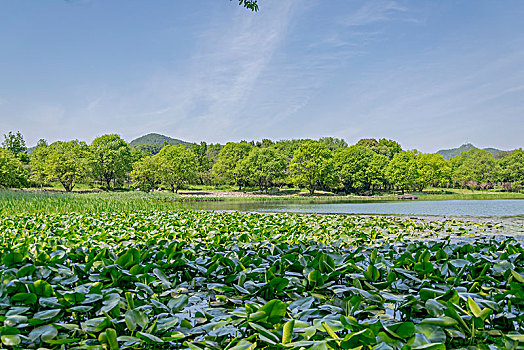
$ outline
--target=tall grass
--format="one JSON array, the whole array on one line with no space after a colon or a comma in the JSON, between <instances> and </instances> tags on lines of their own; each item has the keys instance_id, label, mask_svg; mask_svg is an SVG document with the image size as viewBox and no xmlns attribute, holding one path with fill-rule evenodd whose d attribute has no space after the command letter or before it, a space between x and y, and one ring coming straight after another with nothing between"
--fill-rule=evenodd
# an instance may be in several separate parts
<instances>
[{"instance_id":1,"label":"tall grass","mask_svg":"<svg viewBox=\"0 0 524 350\"><path fill-rule=\"evenodd\" d=\"M183 202L194 201L214 201L218 198L194 198L182 197L168 193L119 192L107 193L74 193L52 192L8 191L0 191L0 215L7 215L21 213L69 213L73 212L80 213L114 212L134 212L140 210L160 210L164 211L175 210L180 210L184 208Z\"/></svg>"}]
</instances>

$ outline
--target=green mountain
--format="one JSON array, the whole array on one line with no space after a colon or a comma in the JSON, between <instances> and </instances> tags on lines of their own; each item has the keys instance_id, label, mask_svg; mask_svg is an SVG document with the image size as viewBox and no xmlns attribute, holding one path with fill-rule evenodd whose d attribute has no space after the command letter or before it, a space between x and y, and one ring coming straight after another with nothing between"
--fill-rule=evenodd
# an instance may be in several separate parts
<instances>
[{"instance_id":1,"label":"green mountain","mask_svg":"<svg viewBox=\"0 0 524 350\"><path fill-rule=\"evenodd\" d=\"M184 141L179 139L175 139L167 136L154 133L151 133L135 139L130 142L130 146L152 154L156 154L163 148L165 144L182 145L188 148L192 143Z\"/></svg>"},{"instance_id":2,"label":"green mountain","mask_svg":"<svg viewBox=\"0 0 524 350\"><path fill-rule=\"evenodd\" d=\"M457 148L440 150L435 153L440 154L441 154L444 158L448 160L456 156L459 156L464 152L468 151L472 149L479 149L470 143L467 143ZM493 148L485 148L483 149L495 155L505 151Z\"/></svg>"}]
</instances>

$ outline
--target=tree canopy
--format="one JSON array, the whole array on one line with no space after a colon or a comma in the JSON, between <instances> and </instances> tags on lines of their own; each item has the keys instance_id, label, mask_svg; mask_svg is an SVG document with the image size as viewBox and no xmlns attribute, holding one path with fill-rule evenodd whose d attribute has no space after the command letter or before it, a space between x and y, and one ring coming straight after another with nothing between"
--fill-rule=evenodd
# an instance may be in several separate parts
<instances>
[{"instance_id":1,"label":"tree canopy","mask_svg":"<svg viewBox=\"0 0 524 350\"><path fill-rule=\"evenodd\" d=\"M171 145L167 145L156 155L153 158L157 157L160 179L164 185L171 189L172 192L177 192L184 184L188 183L195 178L197 167L197 156L191 151L186 149L182 146Z\"/></svg>"},{"instance_id":2,"label":"tree canopy","mask_svg":"<svg viewBox=\"0 0 524 350\"><path fill-rule=\"evenodd\" d=\"M0 188L21 187L25 186L27 183L27 179L28 175L22 164L12 151L6 149L0 148Z\"/></svg>"},{"instance_id":3,"label":"tree canopy","mask_svg":"<svg viewBox=\"0 0 524 350\"><path fill-rule=\"evenodd\" d=\"M106 184L106 188L110 189L112 184L114 185L125 178L125 174L132 170L132 159L130 147L119 135L113 134L107 134L94 139L90 147L90 164L94 177Z\"/></svg>"},{"instance_id":4,"label":"tree canopy","mask_svg":"<svg viewBox=\"0 0 524 350\"><path fill-rule=\"evenodd\" d=\"M87 166L88 158L88 148L86 144L77 140L66 142L58 141L48 146L42 144L36 148L32 157L32 166L34 170L34 174L33 179L45 181L59 181L67 192L71 192L78 181L86 177L88 170Z\"/></svg>"},{"instance_id":5,"label":"tree canopy","mask_svg":"<svg viewBox=\"0 0 524 350\"><path fill-rule=\"evenodd\" d=\"M259 187L260 190L268 190L269 187L277 181L283 179L285 176L285 172L287 165L286 157L278 150L273 148L259 148L255 147L250 152L239 164L239 171L245 175L248 182L254 184Z\"/></svg>"},{"instance_id":6,"label":"tree canopy","mask_svg":"<svg viewBox=\"0 0 524 350\"><path fill-rule=\"evenodd\" d=\"M257 187L262 191L275 187L297 187L308 190L311 194L319 190L337 193L371 194L382 191L420 191L429 187L462 187L474 189L495 189L507 191L520 191L524 186L524 151L520 149L494 155L486 150L472 149L448 161L439 154L424 154L415 150L403 151L398 142L386 139L361 139L356 145L348 146L344 140L331 137L323 137L318 140L300 139L274 141L267 139L256 141L229 142L225 146L203 142L173 146L165 143L154 156L136 147L132 147L117 134L101 135L89 145L79 140L53 142L50 146L44 139L39 140L31 155L27 155L23 136L18 132L9 132L4 138L0 171L0 187L41 186L53 186L59 184L69 193L80 183L109 190L117 188L138 188L149 190L161 187L176 192L186 184L209 185L237 185L240 191L245 187ZM162 135L150 134L146 137L169 139ZM20 155L27 157L26 162Z\"/></svg>"},{"instance_id":7,"label":"tree canopy","mask_svg":"<svg viewBox=\"0 0 524 350\"><path fill-rule=\"evenodd\" d=\"M253 146L249 143L244 141L239 143L231 142L227 143L220 151L216 162L213 167L213 174L218 181L222 181L231 184L236 184L240 190L246 181L246 174L242 173L238 165L241 160L247 157Z\"/></svg>"},{"instance_id":8,"label":"tree canopy","mask_svg":"<svg viewBox=\"0 0 524 350\"><path fill-rule=\"evenodd\" d=\"M330 186L335 180L335 176L332 159L332 155L327 147L323 142L317 141L303 141L295 152L289 166L292 182L298 186L307 188L310 194L314 194L314 191L324 186Z\"/></svg>"}]
</instances>

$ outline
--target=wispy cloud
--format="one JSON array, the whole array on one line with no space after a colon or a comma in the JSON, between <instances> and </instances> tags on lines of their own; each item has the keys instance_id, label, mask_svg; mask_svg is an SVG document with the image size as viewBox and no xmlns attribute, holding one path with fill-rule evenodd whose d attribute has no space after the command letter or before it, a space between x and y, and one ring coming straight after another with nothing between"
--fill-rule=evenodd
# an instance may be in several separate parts
<instances>
[{"instance_id":1,"label":"wispy cloud","mask_svg":"<svg viewBox=\"0 0 524 350\"><path fill-rule=\"evenodd\" d=\"M358 26L362 26L380 22L395 20L413 20L412 18L405 16L408 11L407 7L401 5L396 1L368 1L355 11L346 16L342 21L344 25L353 27Z\"/></svg>"},{"instance_id":2,"label":"wispy cloud","mask_svg":"<svg viewBox=\"0 0 524 350\"><path fill-rule=\"evenodd\" d=\"M229 23L216 23L200 35L199 49L192 58L188 72L182 77L169 73L152 81L155 90L161 88L164 101L170 103L170 109L173 113L172 121L165 120L167 128L180 130L186 133L195 133L195 128L199 128L200 137L214 138L218 135L234 132L243 117L240 113L250 104L249 97L255 91L258 83L285 37L295 1L274 2L264 8L264 12L256 15L248 15L241 9Z\"/></svg>"}]
</instances>

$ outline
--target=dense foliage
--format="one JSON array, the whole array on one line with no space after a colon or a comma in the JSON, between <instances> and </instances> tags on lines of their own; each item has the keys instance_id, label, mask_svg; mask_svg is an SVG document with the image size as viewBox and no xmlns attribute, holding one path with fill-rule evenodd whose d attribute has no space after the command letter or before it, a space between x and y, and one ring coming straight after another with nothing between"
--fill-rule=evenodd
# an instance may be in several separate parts
<instances>
[{"instance_id":1,"label":"dense foliage","mask_svg":"<svg viewBox=\"0 0 524 350\"><path fill-rule=\"evenodd\" d=\"M276 142L266 139L259 142L230 142L224 145L201 143L172 145L168 143L156 144L154 152L144 151L142 143L135 143L133 148L117 135L101 135L89 145L79 141L57 142L49 145L42 139L31 156L21 152L15 156L30 173L33 186L41 186L54 182L60 182L66 191L71 191L78 182L85 182L108 190L120 187L132 187L149 190L161 187L176 192L188 184L211 185L236 185L240 189L251 186L267 192L273 187L296 186L306 189L312 194L318 190L349 194L353 193L371 195L377 192L406 191L420 191L429 187L454 187L489 190L494 188L505 191L521 191L524 184L524 151L520 149L495 156L486 150L472 149L448 161L439 154L424 154L414 150L404 151L396 141L384 139L362 139L355 145L348 146L344 140L328 137L317 140L283 140ZM25 144L21 135L10 133L2 145L13 155L13 149L23 152ZM4 187L21 186L25 181L3 183ZM4 177L17 177L15 168L11 167L9 176L4 170ZM150 134L147 139L160 140L162 135Z\"/></svg>"},{"instance_id":2,"label":"dense foliage","mask_svg":"<svg viewBox=\"0 0 524 350\"><path fill-rule=\"evenodd\" d=\"M27 179L27 172L18 158L9 150L0 148L0 188L19 187L26 185Z\"/></svg>"},{"instance_id":3,"label":"dense foliage","mask_svg":"<svg viewBox=\"0 0 524 350\"><path fill-rule=\"evenodd\" d=\"M426 240L475 233L497 233L502 227L491 222L479 223L450 220L422 220L398 218L191 212L140 212L117 214L17 215L0 218L0 319L3 323L0 332L2 344L13 348L80 349L314 349L441 349L471 346L488 349L517 349L524 336L524 249L522 244L509 238L493 240L479 238L474 244L450 240Z\"/></svg>"}]
</instances>

